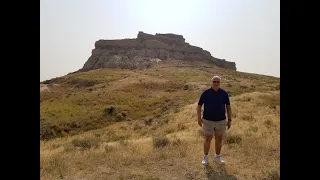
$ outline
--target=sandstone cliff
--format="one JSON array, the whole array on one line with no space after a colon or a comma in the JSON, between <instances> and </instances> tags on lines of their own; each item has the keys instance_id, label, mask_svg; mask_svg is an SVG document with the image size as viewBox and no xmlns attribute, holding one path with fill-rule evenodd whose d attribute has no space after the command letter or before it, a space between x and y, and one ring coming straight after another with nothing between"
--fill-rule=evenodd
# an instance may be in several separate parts
<instances>
[{"instance_id":1,"label":"sandstone cliff","mask_svg":"<svg viewBox=\"0 0 320 180\"><path fill-rule=\"evenodd\" d=\"M93 49L91 55L80 71L86 71L94 69L118 67L132 69L140 67L145 68L150 67L155 62L155 58L163 60L169 59L190 60L212 60L214 64L220 67L236 70L236 65L235 63L212 57L209 52L199 47L193 46L185 42L183 35L169 34L160 34L158 33L154 35L148 34L140 31L135 39L107 40L99 40L95 42L95 49Z\"/></svg>"}]
</instances>

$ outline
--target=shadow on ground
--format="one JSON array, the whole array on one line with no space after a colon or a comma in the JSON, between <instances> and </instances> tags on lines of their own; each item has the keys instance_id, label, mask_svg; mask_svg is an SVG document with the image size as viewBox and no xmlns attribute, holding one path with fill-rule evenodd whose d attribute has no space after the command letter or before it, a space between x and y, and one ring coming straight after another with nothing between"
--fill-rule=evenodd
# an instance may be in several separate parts
<instances>
[{"instance_id":1,"label":"shadow on ground","mask_svg":"<svg viewBox=\"0 0 320 180\"><path fill-rule=\"evenodd\" d=\"M217 169L213 169L212 166L208 165L204 167L206 168L205 169L208 180L238 180L235 176L227 173L224 167L225 166L222 166Z\"/></svg>"}]
</instances>

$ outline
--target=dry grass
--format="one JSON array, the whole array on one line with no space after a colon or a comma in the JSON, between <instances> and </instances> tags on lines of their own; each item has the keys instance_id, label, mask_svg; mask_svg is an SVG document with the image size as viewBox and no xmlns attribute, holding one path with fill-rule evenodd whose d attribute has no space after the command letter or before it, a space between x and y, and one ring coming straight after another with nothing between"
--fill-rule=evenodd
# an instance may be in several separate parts
<instances>
[{"instance_id":1,"label":"dry grass","mask_svg":"<svg viewBox=\"0 0 320 180\"><path fill-rule=\"evenodd\" d=\"M196 101L203 89L208 88L210 83L208 80L215 74L221 75L223 82L221 85L229 92L230 96L236 96L245 93L258 91L263 92L273 90L279 88L279 79L271 77L237 72L215 67L215 66L209 63L199 62L185 62L173 61L169 62L163 61L162 65L146 70L137 70L103 69L80 73L76 73L44 82L49 90L40 92L40 101L40 139L49 139L82 133L88 131L105 127L116 123L120 121L142 120L147 117L159 117L151 122L154 126L150 127L155 129L155 125L161 126L161 123L165 125L168 121L162 116L178 112L183 107ZM105 109L112 105L115 109L115 113L107 114ZM126 117L123 116L122 112L126 112ZM176 130L168 130L169 133Z\"/></svg>"},{"instance_id":2,"label":"dry grass","mask_svg":"<svg viewBox=\"0 0 320 180\"><path fill-rule=\"evenodd\" d=\"M211 64L203 62L188 62L175 61L169 62L163 61L161 65L147 70L128 70L106 69L72 74L45 82L48 89L40 93L40 179L86 179L90 180L115 179L215 179L280 179L280 87L280 80L276 78L227 70L215 67ZM201 92L209 86L208 81L214 74L219 74L222 78L221 86L230 93L233 113L233 120L232 128L226 133L222 154L226 162L225 167L218 167L213 161L213 142L210 154L210 164L206 169L200 164L203 156L203 135L196 122L196 102Z\"/></svg>"},{"instance_id":3,"label":"dry grass","mask_svg":"<svg viewBox=\"0 0 320 180\"><path fill-rule=\"evenodd\" d=\"M226 162L225 166L219 167L213 161L214 142L209 155L210 164L206 169L200 164L203 156L203 140L198 132L199 128L196 122L196 103L189 104L181 108L179 112L172 112L165 116L157 116L152 120L130 121L118 122L104 128L90 131L77 135L45 141L40 141L40 179L88 179L92 180L109 179L240 179L280 179L280 110L279 91L269 91L265 92L258 92L246 93L231 97L231 101L234 115L232 127L226 134L222 154ZM160 123L166 121L168 123Z\"/></svg>"}]
</instances>

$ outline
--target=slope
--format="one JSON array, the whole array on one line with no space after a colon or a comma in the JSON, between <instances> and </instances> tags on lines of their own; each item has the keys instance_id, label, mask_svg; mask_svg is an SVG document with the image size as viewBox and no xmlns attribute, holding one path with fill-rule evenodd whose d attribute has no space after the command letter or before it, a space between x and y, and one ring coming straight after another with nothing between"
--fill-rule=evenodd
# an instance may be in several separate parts
<instances>
[{"instance_id":1,"label":"slope","mask_svg":"<svg viewBox=\"0 0 320 180\"><path fill-rule=\"evenodd\" d=\"M101 128L116 122L122 121L139 120L144 118L153 117L166 121L167 115L171 112L177 112L182 107L194 102L198 97L202 90L210 86L210 79L213 74L219 74L223 79L222 87L229 91L231 96L234 96L245 92L264 91L279 89L279 79L271 77L238 72L219 68L210 63L200 62L170 61L163 61L161 65L152 68L147 70L139 70L103 69L95 70L83 73L75 73L43 82L40 86L40 139L50 139L63 136L76 134L90 130Z\"/></svg>"},{"instance_id":2,"label":"slope","mask_svg":"<svg viewBox=\"0 0 320 180\"><path fill-rule=\"evenodd\" d=\"M262 93L258 92L248 93L237 96L231 98L234 111L234 122L232 127L227 133L224 144L223 155L227 163L224 167L219 167L214 163L212 149L210 155L210 164L206 170L201 164L203 154L202 145L203 140L196 122L196 103L186 106L178 113L173 114L168 122L160 127L156 123L122 122L97 130L66 138L58 139L40 143L40 169L41 179L57 179L62 177L66 179L162 179L261 179L279 179L280 173L280 122L279 91ZM115 141L109 138L134 133L135 137ZM138 123L141 129L135 129ZM158 127L156 133L152 128Z\"/></svg>"},{"instance_id":3,"label":"slope","mask_svg":"<svg viewBox=\"0 0 320 180\"><path fill-rule=\"evenodd\" d=\"M200 62L164 61L161 65L145 70L130 71L118 69L106 69L72 74L45 82L47 88L40 93L41 129L47 136L40 133L40 179L173 179L279 179L280 173L280 105L279 78L265 76L239 72L218 68L208 63ZM218 167L213 161L212 150L210 157L210 165L205 169L201 164L201 159L203 155L202 144L202 135L196 121L196 102L201 92L210 86L210 79L215 73L222 77L222 87L230 92L234 122L232 128L228 131L224 141L223 156L227 163L224 167ZM114 109L115 113L109 110Z\"/></svg>"}]
</instances>

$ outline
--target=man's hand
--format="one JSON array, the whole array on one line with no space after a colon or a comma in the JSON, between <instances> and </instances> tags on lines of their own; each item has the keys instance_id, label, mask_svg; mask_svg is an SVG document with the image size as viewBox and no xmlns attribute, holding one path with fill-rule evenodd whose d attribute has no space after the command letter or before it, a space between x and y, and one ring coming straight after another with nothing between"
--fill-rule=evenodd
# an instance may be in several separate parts
<instances>
[{"instance_id":1,"label":"man's hand","mask_svg":"<svg viewBox=\"0 0 320 180\"><path fill-rule=\"evenodd\" d=\"M202 126L202 119L198 119L198 124L201 128Z\"/></svg>"},{"instance_id":2,"label":"man's hand","mask_svg":"<svg viewBox=\"0 0 320 180\"><path fill-rule=\"evenodd\" d=\"M226 129L230 129L231 127L231 121L227 121L227 126L228 128Z\"/></svg>"},{"instance_id":3,"label":"man's hand","mask_svg":"<svg viewBox=\"0 0 320 180\"><path fill-rule=\"evenodd\" d=\"M226 129L230 129L231 127L231 116L232 118L231 108L230 104L228 105L226 105L227 113L228 117L227 115L228 119L227 117L228 120L227 125L228 128Z\"/></svg>"},{"instance_id":4,"label":"man's hand","mask_svg":"<svg viewBox=\"0 0 320 180\"><path fill-rule=\"evenodd\" d=\"M198 105L197 107L197 111L198 123L199 126L202 127L202 122L201 113L201 109L202 105Z\"/></svg>"}]
</instances>

